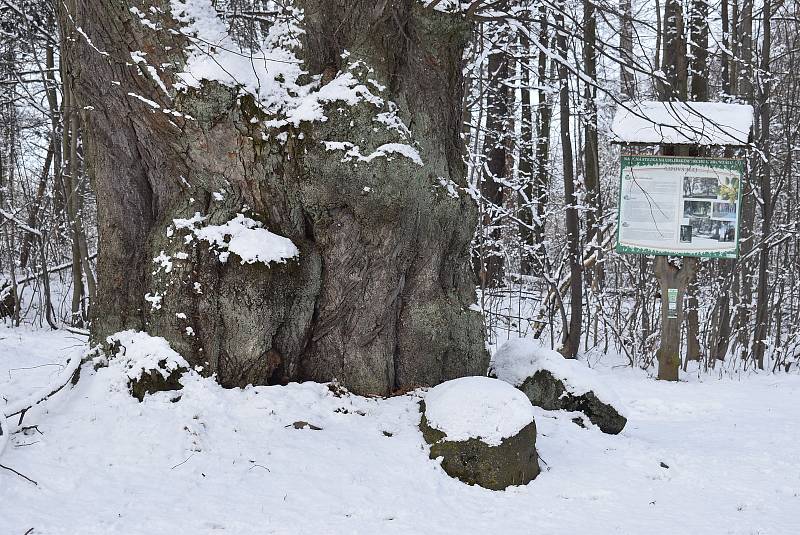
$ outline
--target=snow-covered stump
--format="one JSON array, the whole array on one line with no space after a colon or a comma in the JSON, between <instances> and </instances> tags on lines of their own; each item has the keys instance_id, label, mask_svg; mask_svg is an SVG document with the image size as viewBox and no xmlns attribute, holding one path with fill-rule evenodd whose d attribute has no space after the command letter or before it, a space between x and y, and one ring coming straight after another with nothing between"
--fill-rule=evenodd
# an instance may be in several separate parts
<instances>
[{"instance_id":1,"label":"snow-covered stump","mask_svg":"<svg viewBox=\"0 0 800 535\"><path fill-rule=\"evenodd\" d=\"M563 410L581 412L604 433L619 434L628 421L620 411L620 405L614 393L599 380L595 371L576 360L566 359L557 352L541 347L537 341L528 339L517 339L508 341L499 348L493 357L491 367L491 375L516 387L526 395L532 404L547 410Z\"/></svg>"},{"instance_id":2,"label":"snow-covered stump","mask_svg":"<svg viewBox=\"0 0 800 535\"><path fill-rule=\"evenodd\" d=\"M430 459L442 458L441 466L448 475L469 484L475 484L493 490L502 490L511 485L523 485L534 479L540 472L535 444L536 430L531 403L521 392L504 382L486 377L465 377L440 384L429 391L421 403L422 415L420 426L424 438L430 446Z\"/></svg>"},{"instance_id":3,"label":"snow-covered stump","mask_svg":"<svg viewBox=\"0 0 800 535\"><path fill-rule=\"evenodd\" d=\"M160 337L153 337L144 332L129 330L116 333L106 338L107 350L94 359L95 365L106 365L117 368L120 374L127 382L126 386L131 395L141 402L146 395L164 391L176 391L182 389L181 376L191 368L184 358L171 348L168 341Z\"/></svg>"}]
</instances>

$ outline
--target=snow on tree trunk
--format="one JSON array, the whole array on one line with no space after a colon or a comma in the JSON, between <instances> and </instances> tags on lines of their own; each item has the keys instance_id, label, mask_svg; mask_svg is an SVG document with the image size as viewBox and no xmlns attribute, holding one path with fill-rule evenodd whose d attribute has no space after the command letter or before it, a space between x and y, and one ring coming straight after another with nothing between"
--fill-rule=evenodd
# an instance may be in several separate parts
<instances>
[{"instance_id":1,"label":"snow on tree trunk","mask_svg":"<svg viewBox=\"0 0 800 535\"><path fill-rule=\"evenodd\" d=\"M469 245L477 214L470 197L442 184L466 186L460 132L463 51L470 29L460 18L406 2L309 0L270 27L266 45L256 52L237 53L208 0L124 4L108 0L79 0L58 18L69 41L63 57L86 128L88 164L98 198L98 295L93 307L92 331L96 341L123 329L139 329L164 338L193 365L202 366L225 386L336 378L357 393L380 393L484 372L488 363L480 315L470 309L476 285L469 267Z\"/></svg>"}]
</instances>

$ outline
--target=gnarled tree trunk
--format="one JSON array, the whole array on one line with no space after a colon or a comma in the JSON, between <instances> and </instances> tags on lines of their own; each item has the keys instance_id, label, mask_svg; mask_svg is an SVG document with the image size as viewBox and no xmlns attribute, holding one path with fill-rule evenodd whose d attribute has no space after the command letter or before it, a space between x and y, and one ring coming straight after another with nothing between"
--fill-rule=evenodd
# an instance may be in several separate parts
<instances>
[{"instance_id":1,"label":"gnarled tree trunk","mask_svg":"<svg viewBox=\"0 0 800 535\"><path fill-rule=\"evenodd\" d=\"M348 104L334 99L323 102L326 119L274 126L253 97L236 88L208 81L186 91L175 90L176 75L186 62L186 40L166 3L156 15L148 2L133 2L153 26L141 23L128 4L112 0L75 0L60 13L61 30L72 36L64 56L77 102L83 110L88 160L98 199L99 242L97 299L92 308L92 332L96 340L121 329L141 329L165 338L185 357L227 386L336 378L357 393L380 393L485 372L487 361L480 315L469 308L475 299L475 282L469 266L469 245L477 218L474 204L465 193L454 196L439 184L446 180L465 187L460 128L462 93L462 53L470 28L457 16L424 9L415 2L308 0L300 3L304 11L302 45L298 51L309 82L322 75L313 91L322 91L345 70L380 98ZM232 253L226 262L179 222L199 214L203 225L222 225L243 213L296 244L300 256L283 263L243 263ZM355 147L365 156L390 143L415 147L421 160L391 153L370 159L348 158L325 141ZM375 120L377 115L396 113L409 130ZM149 69L131 60L131 52L144 52Z\"/></svg>"}]
</instances>

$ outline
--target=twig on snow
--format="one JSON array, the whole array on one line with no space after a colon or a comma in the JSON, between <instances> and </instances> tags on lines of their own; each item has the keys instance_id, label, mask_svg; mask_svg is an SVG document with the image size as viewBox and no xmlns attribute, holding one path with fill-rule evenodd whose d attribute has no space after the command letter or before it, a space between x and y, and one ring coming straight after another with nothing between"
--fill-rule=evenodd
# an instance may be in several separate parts
<instances>
[{"instance_id":1,"label":"twig on snow","mask_svg":"<svg viewBox=\"0 0 800 535\"><path fill-rule=\"evenodd\" d=\"M10 471L22 478L28 481L38 487L38 483L34 480L25 475L10 467L0 464L0 468Z\"/></svg>"},{"instance_id":2,"label":"twig on snow","mask_svg":"<svg viewBox=\"0 0 800 535\"><path fill-rule=\"evenodd\" d=\"M183 461L171 467L170 470L173 470L178 467L184 464L194 456L194 453L193 453Z\"/></svg>"},{"instance_id":3,"label":"twig on snow","mask_svg":"<svg viewBox=\"0 0 800 535\"><path fill-rule=\"evenodd\" d=\"M76 377L79 372L82 357L76 354L68 363L64 370L60 373L58 377L46 387L38 392L22 400L10 404L3 409L6 418L10 418L19 414L19 420L16 426L21 426L25 414L28 410L45 401L60 391L71 382L75 381Z\"/></svg>"}]
</instances>

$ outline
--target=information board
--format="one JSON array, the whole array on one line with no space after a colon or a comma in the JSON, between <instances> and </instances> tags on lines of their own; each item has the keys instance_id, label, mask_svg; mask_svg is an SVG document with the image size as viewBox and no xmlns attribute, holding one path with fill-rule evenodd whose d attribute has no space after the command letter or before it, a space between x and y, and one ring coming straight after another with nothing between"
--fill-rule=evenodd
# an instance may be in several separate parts
<instances>
[{"instance_id":1,"label":"information board","mask_svg":"<svg viewBox=\"0 0 800 535\"><path fill-rule=\"evenodd\" d=\"M744 164L742 160L730 159L622 155L616 250L621 253L726 258L737 258L738 252L741 187Z\"/></svg>"}]
</instances>

